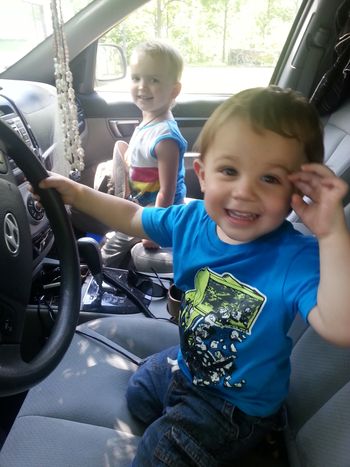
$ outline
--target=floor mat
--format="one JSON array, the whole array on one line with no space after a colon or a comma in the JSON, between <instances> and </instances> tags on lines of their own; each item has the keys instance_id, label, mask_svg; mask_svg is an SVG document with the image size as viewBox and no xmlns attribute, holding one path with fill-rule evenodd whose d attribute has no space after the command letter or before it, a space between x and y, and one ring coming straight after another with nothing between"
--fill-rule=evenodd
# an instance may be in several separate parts
<instances>
[{"instance_id":1,"label":"floor mat","mask_svg":"<svg viewBox=\"0 0 350 467\"><path fill-rule=\"evenodd\" d=\"M23 402L26 396L27 392L16 395L5 397L0 397L0 446L2 446L12 425Z\"/></svg>"}]
</instances>

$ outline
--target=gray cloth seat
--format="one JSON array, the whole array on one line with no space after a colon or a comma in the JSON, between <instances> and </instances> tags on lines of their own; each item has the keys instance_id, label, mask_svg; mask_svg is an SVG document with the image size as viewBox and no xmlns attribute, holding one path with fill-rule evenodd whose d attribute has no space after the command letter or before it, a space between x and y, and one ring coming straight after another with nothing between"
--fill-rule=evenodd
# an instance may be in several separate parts
<instances>
[{"instance_id":1,"label":"gray cloth seat","mask_svg":"<svg viewBox=\"0 0 350 467\"><path fill-rule=\"evenodd\" d=\"M50 376L30 391L17 417L12 429L0 454L0 467L96 467L129 466L144 428L130 414L126 406L125 393L127 382L130 376L136 369L137 365L124 356L105 345L83 335L76 334L70 347L61 363ZM107 318L87 323L79 327L81 332L92 330L107 336L142 358L161 349L178 342L178 327L168 322L147 318L142 315L120 315L115 318Z\"/></svg>"},{"instance_id":2,"label":"gray cloth seat","mask_svg":"<svg viewBox=\"0 0 350 467\"><path fill-rule=\"evenodd\" d=\"M336 347L324 341L309 327L299 339L294 347L291 359L292 365L291 381L289 395L287 402L288 416L288 425L285 435L291 466L296 467L309 466L348 467L350 458L350 349Z\"/></svg>"},{"instance_id":3,"label":"gray cloth seat","mask_svg":"<svg viewBox=\"0 0 350 467\"><path fill-rule=\"evenodd\" d=\"M30 391L0 454L0 467L67 467L129 466L144 428L131 416L126 407L125 392L128 379L137 366L128 359L105 345L83 335L77 334L62 362L48 378ZM288 426L285 435L290 467L349 467L350 425L350 350L332 346L320 338L310 327L295 342L292 357L292 370L290 392L287 402ZM146 318L140 315L120 316L87 322L78 328L82 333L91 330L108 338L142 358L160 349L178 342L178 330L176 326L168 322Z\"/></svg>"}]
</instances>

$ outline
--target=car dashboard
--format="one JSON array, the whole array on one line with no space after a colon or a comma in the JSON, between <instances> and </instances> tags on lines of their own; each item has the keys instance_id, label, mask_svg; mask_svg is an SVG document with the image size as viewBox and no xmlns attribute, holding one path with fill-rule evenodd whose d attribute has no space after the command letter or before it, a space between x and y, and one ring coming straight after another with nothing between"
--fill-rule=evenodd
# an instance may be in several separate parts
<instances>
[{"instance_id":1,"label":"car dashboard","mask_svg":"<svg viewBox=\"0 0 350 467\"><path fill-rule=\"evenodd\" d=\"M55 87L42 83L0 79L0 118L8 124L27 145L48 171L53 170L59 173L65 173L65 164L59 161L59 150L57 124L57 96ZM49 223L44 211L40 205L33 197L29 190L25 175L16 165L10 153L6 155L0 151L0 169L3 165L2 175L14 181L21 193L26 210L32 238L33 250L33 276L37 272L43 259L45 258L52 247L54 239ZM81 134L85 128L85 121L83 115L79 112L79 127Z\"/></svg>"}]
</instances>

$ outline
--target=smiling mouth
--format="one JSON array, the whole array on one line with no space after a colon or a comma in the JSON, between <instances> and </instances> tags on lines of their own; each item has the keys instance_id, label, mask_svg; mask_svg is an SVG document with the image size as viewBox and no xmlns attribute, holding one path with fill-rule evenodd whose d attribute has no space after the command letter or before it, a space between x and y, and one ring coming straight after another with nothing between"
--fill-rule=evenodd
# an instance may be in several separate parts
<instances>
[{"instance_id":1,"label":"smiling mouth","mask_svg":"<svg viewBox=\"0 0 350 467\"><path fill-rule=\"evenodd\" d=\"M241 221L254 221L259 218L259 215L254 213L247 212L243 212L239 211L226 209L227 210L225 210L227 214L231 219Z\"/></svg>"},{"instance_id":2,"label":"smiling mouth","mask_svg":"<svg viewBox=\"0 0 350 467\"><path fill-rule=\"evenodd\" d=\"M148 101L153 99L152 97L142 96L138 96L138 99L145 101Z\"/></svg>"}]
</instances>

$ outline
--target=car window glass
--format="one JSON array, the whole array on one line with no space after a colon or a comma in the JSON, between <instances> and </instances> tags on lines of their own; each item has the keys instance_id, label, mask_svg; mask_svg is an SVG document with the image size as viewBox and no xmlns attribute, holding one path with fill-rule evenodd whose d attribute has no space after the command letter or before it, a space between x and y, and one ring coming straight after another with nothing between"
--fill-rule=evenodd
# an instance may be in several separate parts
<instances>
[{"instance_id":1,"label":"car window glass","mask_svg":"<svg viewBox=\"0 0 350 467\"><path fill-rule=\"evenodd\" d=\"M128 60L131 51L136 44L144 40L158 38L168 41L178 48L184 59L185 65L182 81L182 94L190 93L201 94L231 94L242 88L267 85L299 8L301 0L214 0L195 0L179 1L151 0L102 37L100 42L107 44L114 44L122 47ZM128 74L124 79L99 81L95 90L108 90L128 92L130 80ZM98 68L95 76L99 76Z\"/></svg>"},{"instance_id":2,"label":"car window glass","mask_svg":"<svg viewBox=\"0 0 350 467\"><path fill-rule=\"evenodd\" d=\"M26 54L47 37L52 34L52 24L50 2L49 0L1 0L1 18L0 41L0 72L6 69ZM67 21L91 2L93 0L61 0L62 19Z\"/></svg>"}]
</instances>

